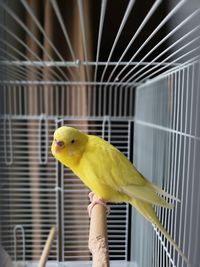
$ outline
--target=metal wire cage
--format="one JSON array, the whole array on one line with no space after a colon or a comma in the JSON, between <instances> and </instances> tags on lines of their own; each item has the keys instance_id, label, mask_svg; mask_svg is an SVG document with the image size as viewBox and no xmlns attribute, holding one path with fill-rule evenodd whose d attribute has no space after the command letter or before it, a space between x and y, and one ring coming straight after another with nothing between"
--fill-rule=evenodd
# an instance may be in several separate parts
<instances>
[{"instance_id":1,"label":"metal wire cage","mask_svg":"<svg viewBox=\"0 0 200 267\"><path fill-rule=\"evenodd\" d=\"M199 41L199 25L200 4L196 1L154 1L70 0L22 1L0 0L0 117L1 133L0 176L0 248L1 262L14 262L16 266L36 266L39 259L51 226L57 225L58 233L52 247L47 266L90 266L91 257L88 248L88 236L89 220L86 207L88 203L88 190L75 175L55 161L50 152L53 133L57 127L66 124L77 128L87 133L99 135L114 145L129 158L143 175L170 193L180 199L182 203L174 203L174 209L168 210L156 207L156 211L161 222L188 258L193 267L199 267L200 220L199 216L200 206L199 192L200 188L199 159L200 123L199 116L200 112L199 87L200 80ZM112 266L187 266L181 257L163 236L133 209L126 204L115 205L111 204L111 212L108 219L109 252Z\"/></svg>"}]
</instances>

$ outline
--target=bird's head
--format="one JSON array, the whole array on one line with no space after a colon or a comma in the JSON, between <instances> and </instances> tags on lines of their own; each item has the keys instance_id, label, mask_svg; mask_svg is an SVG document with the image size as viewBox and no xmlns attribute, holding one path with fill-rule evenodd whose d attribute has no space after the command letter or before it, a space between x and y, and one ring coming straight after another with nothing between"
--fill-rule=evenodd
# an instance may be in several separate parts
<instances>
[{"instance_id":1,"label":"bird's head","mask_svg":"<svg viewBox=\"0 0 200 267\"><path fill-rule=\"evenodd\" d=\"M81 132L74 128L65 126L63 126L59 128L54 132L54 138L51 149L52 150L52 154L58 159L60 159L64 157L67 159L68 158L74 159L80 157L84 151L88 139L87 135Z\"/></svg>"}]
</instances>

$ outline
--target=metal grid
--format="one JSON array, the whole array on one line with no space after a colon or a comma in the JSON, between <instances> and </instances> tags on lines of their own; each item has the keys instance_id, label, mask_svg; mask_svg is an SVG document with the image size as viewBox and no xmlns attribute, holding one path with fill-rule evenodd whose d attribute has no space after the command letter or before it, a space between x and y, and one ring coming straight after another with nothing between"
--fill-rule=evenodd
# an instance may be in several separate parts
<instances>
[{"instance_id":1,"label":"metal grid","mask_svg":"<svg viewBox=\"0 0 200 267\"><path fill-rule=\"evenodd\" d=\"M102 88L116 88L121 87L125 89L130 86L137 85L173 67L199 56L199 24L198 17L200 12L198 4L194 0L190 6L186 0L175 1L167 4L160 0L150 1L146 6L143 12L138 5L138 2L133 0L127 1L117 1L120 9L116 11L119 18L116 21L116 26L113 32L109 32L113 39L108 43L109 47L106 55L102 54L106 29L109 25L107 18L114 7L112 1L103 0L101 1L96 1L96 5L92 6L97 14L97 18L93 18L98 25L95 32L94 37L96 39L94 60L89 60L89 53L86 41L88 36L88 32L84 10L84 5L86 1L77 0L75 6L77 9L77 20L79 24L77 28L80 34L80 40L82 43L83 55L77 55L70 39L69 30L69 26L64 24L63 12L57 1L53 0L48 1L48 6L55 16L57 28L64 43L64 46L69 53L62 54L55 45L55 40L51 41L50 33L46 32L44 27L37 16L33 6L25 0L20 0L20 5L15 1L5 1L1 0L0 3L2 15L4 20L0 26L2 39L0 39L2 80L4 84L16 84L19 80L19 85L26 84L31 81L35 84L54 84L55 81L71 85L78 83L81 85L89 83L94 86L98 85ZM25 14L29 16L36 29L43 37L46 43L51 49L55 56L51 56L44 45L27 26ZM44 55L44 58L39 56L33 49L26 44L25 37L33 41ZM135 11L139 11L138 16L140 15L138 25L133 25ZM124 39L124 43L120 42L127 30L130 38ZM23 38L20 39L17 35L19 31ZM157 16L156 24L152 19ZM118 48L121 54L115 54ZM134 26L134 32L129 29ZM147 28L152 24L152 29ZM166 32L166 34L161 34L161 32ZM90 73L92 68L93 75ZM85 74L81 75L82 70ZM145 36L141 37L143 32ZM137 41L140 37L141 41Z\"/></svg>"},{"instance_id":2,"label":"metal grid","mask_svg":"<svg viewBox=\"0 0 200 267\"><path fill-rule=\"evenodd\" d=\"M87 195L89 191L75 175L55 161L51 154L50 149L53 133L56 127L62 124L66 124L91 134L95 134L103 137L118 148L129 158L130 148L131 121L123 120L114 120L107 118L103 119L72 119L71 117L60 120L56 117L44 117L44 115L39 118L35 116L24 118L20 116L11 116L6 118L2 118L0 124L4 131L3 141L0 145L6 144L3 150L4 152L1 158L1 185L3 188L3 193L1 199L3 209L2 220L2 245L14 260L38 260L40 256L45 243L48 232L52 225L56 225L59 230L57 238L51 250L49 260L67 261L80 260L87 260L91 258L88 249L88 242L89 220L86 206L89 204ZM109 250L111 260L127 260L127 255L129 210L126 204L120 205L111 205L111 211L108 221Z\"/></svg>"},{"instance_id":3,"label":"metal grid","mask_svg":"<svg viewBox=\"0 0 200 267\"><path fill-rule=\"evenodd\" d=\"M24 116L31 115L37 115L46 114L56 116L63 116L63 114L74 117L80 117L84 115L89 117L101 117L105 115L115 117L131 117L134 113L134 105L133 101L134 91L134 87L120 88L109 88L111 87L100 88L100 86L96 85L94 90L94 86L91 82L86 85L79 83L80 84L70 82L66 86L66 82L49 82L42 85L25 85L21 84L9 85L0 85L0 90L4 98L2 108L4 114L14 114ZM83 101L88 104L84 105ZM53 106L49 105L53 102Z\"/></svg>"},{"instance_id":4,"label":"metal grid","mask_svg":"<svg viewBox=\"0 0 200 267\"><path fill-rule=\"evenodd\" d=\"M51 156L49 149L53 132L56 127L65 123L76 126L84 131L102 136L115 145L132 160L134 154L134 162L144 175L163 187L169 192L180 197L182 201L173 211L157 210L160 219L172 236L192 261L194 267L198 266L199 221L199 169L197 160L199 156L199 125L198 121L199 107L199 21L200 7L198 2L185 0L169 1L100 0L92 1L63 1L64 8L57 0L40 1L42 11L49 10L53 16L59 38L54 37L37 13L32 1L0 0L0 87L1 141L1 151L0 207L3 214L0 235L3 245L13 258L19 261L28 259L30 266L38 260L47 235L52 224L56 224L60 230L54 243L48 263L65 262L69 264L86 264L90 257L87 248L88 217L83 209L87 204L87 190L67 169L63 169ZM131 226L129 208L125 205L113 205L108 220L110 257L123 267L130 258L139 266L185 266L181 259L167 242L158 240L160 235L151 229L151 225L134 212ZM74 2L77 38L76 42L64 13L70 13L66 7ZM91 55L90 33L91 25L95 25L93 55ZM86 11L88 2L94 15L88 24L88 18L92 15ZM64 44L62 49L56 42L57 39ZM78 51L76 43L81 43ZM134 234L130 239L130 229ZM113 19L110 24L110 17L113 13ZM198 220L193 220L196 213ZM132 145L134 140L134 153Z\"/></svg>"},{"instance_id":5,"label":"metal grid","mask_svg":"<svg viewBox=\"0 0 200 267\"><path fill-rule=\"evenodd\" d=\"M6 136L10 136L4 148L4 152L1 156L1 184L3 188L3 193L1 196L1 201L4 205L3 209L2 224L2 245L15 260L24 260L23 255L25 253L25 260L38 259L46 240L49 230L52 225L57 225L57 214L56 214L58 203L56 193L56 163L52 157L48 148L51 144L51 140L42 143L42 148L40 145L41 140L39 138L41 130L40 120L34 119L10 118L8 119L1 119L1 128L4 128L4 135L2 140L7 140ZM55 259L57 254L57 240L51 250L50 259ZM53 134L55 123L51 120L48 124L48 131L51 136ZM25 251L23 251L22 236L22 228L25 236ZM15 237L17 239L16 248L14 241ZM44 146L47 146L44 151L42 151ZM14 231L16 226L21 226L18 228ZM41 135L44 135L43 130ZM1 141L1 146L4 144Z\"/></svg>"},{"instance_id":6,"label":"metal grid","mask_svg":"<svg viewBox=\"0 0 200 267\"><path fill-rule=\"evenodd\" d=\"M177 196L181 200L181 204L175 202L175 206L174 210L156 209L160 220L180 247L189 258L192 266L199 266L199 238L200 222L199 213L200 207L199 194L200 184L199 159L200 123L199 119L200 109L200 79L199 75L200 67L200 61L187 65L174 71L159 79L155 79L146 85L142 85L138 88L136 96L135 133L135 148L134 159L136 165L143 173L157 184L164 188L173 195ZM142 219L136 214L135 232L138 240L144 224L148 234L141 239L135 253L139 266L152 266L150 262L153 253L153 266L186 266L186 265L171 245L162 237L157 232L154 236L145 221L141 224ZM139 252L140 246L146 246L146 253L145 257ZM154 241L154 248L149 246L149 240ZM162 246L159 239L162 238Z\"/></svg>"}]
</instances>

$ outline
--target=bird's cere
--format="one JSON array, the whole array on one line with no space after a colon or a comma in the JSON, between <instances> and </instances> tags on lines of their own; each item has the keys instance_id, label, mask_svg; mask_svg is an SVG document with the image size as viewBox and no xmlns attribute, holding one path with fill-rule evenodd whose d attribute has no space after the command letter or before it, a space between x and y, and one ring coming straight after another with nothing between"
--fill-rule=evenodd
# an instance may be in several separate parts
<instances>
[{"instance_id":1,"label":"bird's cere","mask_svg":"<svg viewBox=\"0 0 200 267\"><path fill-rule=\"evenodd\" d=\"M61 151L64 147L64 143L65 142L61 141L54 140L54 147L55 153L60 153Z\"/></svg>"},{"instance_id":2,"label":"bird's cere","mask_svg":"<svg viewBox=\"0 0 200 267\"><path fill-rule=\"evenodd\" d=\"M59 141L55 140L55 145L57 145L62 148L64 147L64 142L63 141Z\"/></svg>"}]
</instances>

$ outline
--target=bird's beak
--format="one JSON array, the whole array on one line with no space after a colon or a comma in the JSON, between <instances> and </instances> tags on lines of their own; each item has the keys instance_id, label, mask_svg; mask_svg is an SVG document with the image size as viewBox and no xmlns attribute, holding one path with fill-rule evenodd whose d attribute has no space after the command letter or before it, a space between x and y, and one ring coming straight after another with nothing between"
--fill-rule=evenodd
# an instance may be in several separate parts
<instances>
[{"instance_id":1,"label":"bird's beak","mask_svg":"<svg viewBox=\"0 0 200 267\"><path fill-rule=\"evenodd\" d=\"M56 154L60 153L61 151L64 147L64 142L60 141L54 141L54 150Z\"/></svg>"}]
</instances>

